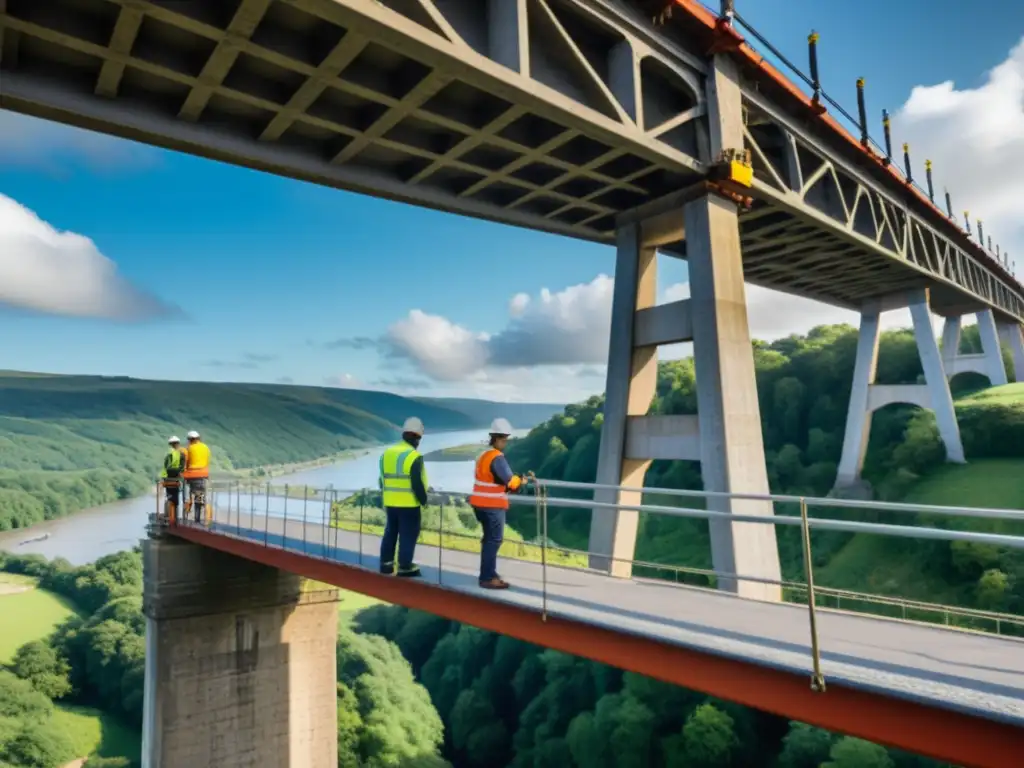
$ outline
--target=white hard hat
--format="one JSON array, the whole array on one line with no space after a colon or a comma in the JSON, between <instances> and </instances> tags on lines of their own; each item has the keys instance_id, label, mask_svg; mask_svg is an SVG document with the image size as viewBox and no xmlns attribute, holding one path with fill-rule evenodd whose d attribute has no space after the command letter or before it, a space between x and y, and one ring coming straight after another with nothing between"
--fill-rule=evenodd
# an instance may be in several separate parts
<instances>
[{"instance_id":1,"label":"white hard hat","mask_svg":"<svg viewBox=\"0 0 1024 768\"><path fill-rule=\"evenodd\" d=\"M199 432L198 432L194 430L187 433L187 437L190 439L198 439L200 436Z\"/></svg>"},{"instance_id":2,"label":"white hard hat","mask_svg":"<svg viewBox=\"0 0 1024 768\"><path fill-rule=\"evenodd\" d=\"M412 433L421 436L424 434L424 426L422 421L416 417L410 417L405 420L402 429L402 433Z\"/></svg>"},{"instance_id":3,"label":"white hard hat","mask_svg":"<svg viewBox=\"0 0 1024 768\"><path fill-rule=\"evenodd\" d=\"M510 435L513 430L509 421L503 418L497 418L492 421L489 434L494 435L501 435L506 436Z\"/></svg>"},{"instance_id":4,"label":"white hard hat","mask_svg":"<svg viewBox=\"0 0 1024 768\"><path fill-rule=\"evenodd\" d=\"M172 436L168 439L168 443L171 444L180 443L180 439L175 435L173 436Z\"/></svg>"}]
</instances>

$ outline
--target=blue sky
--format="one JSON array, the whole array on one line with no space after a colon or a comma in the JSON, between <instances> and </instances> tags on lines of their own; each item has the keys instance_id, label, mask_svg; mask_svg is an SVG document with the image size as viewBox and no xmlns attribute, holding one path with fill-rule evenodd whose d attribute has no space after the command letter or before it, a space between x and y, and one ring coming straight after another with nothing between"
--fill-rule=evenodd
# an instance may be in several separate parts
<instances>
[{"instance_id":1,"label":"blue sky","mask_svg":"<svg viewBox=\"0 0 1024 768\"><path fill-rule=\"evenodd\" d=\"M499 335L510 327L509 301L520 292L532 297L519 321L521 342L542 344L565 325L559 313L571 305L584 317L606 318L609 283L594 282L599 273L612 274L614 253L608 248L372 199L182 155L95 139L72 129L31 129L5 141L0 121L0 191L55 228L88 236L129 282L183 309L187 319L171 315L136 323L49 315L0 304L1 368L162 378L265 381L364 386L427 394L488 396L503 399L573 399L602 389L601 355L590 352L571 366L533 364L552 355L523 349L524 366L516 370L487 370L474 356L479 334ZM1024 2L998 0L980 7L952 0L921 0L846 2L826 0L736 0L737 10L800 67L806 67L806 35L812 27L820 33L820 69L826 89L853 111L855 77L867 77L869 114L876 132L882 106L897 112L915 86L954 81L956 90L982 94L966 104L984 104L988 71L1006 60L1024 35ZM378 339L390 329L396 334L434 334L426 341L447 350L465 342L457 376L437 376L438 360L394 359L370 343L330 348L332 339ZM957 207L994 191L971 175L970 147L947 153ZM817 322L848 319L844 313L818 306L791 318L792 328L757 328L752 305L752 330L768 335L808 328ZM940 120L908 127L938 158L951 143ZM686 278L685 265L665 258L659 284L670 295ZM605 331L575 328L564 337L595 336L591 349L603 350ZM1015 148L1016 177L1024 177L1024 132ZM1021 210L1000 210L996 222L1022 221ZM771 316L770 297L761 297L763 315ZM537 294L546 287L553 294L546 303Z\"/></svg>"}]
</instances>

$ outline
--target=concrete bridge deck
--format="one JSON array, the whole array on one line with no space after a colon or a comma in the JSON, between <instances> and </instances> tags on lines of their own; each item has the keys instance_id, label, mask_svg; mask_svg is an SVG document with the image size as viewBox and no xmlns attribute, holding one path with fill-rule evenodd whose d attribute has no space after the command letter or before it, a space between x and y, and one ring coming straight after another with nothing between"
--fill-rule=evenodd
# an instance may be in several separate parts
<instances>
[{"instance_id":1,"label":"concrete bridge deck","mask_svg":"<svg viewBox=\"0 0 1024 768\"><path fill-rule=\"evenodd\" d=\"M210 530L181 524L172 530L177 536L380 598L607 663L806 722L968 766L1011 766L1009 755L1024 748L1024 641L819 609L818 620L826 693L810 692L811 655L806 607L748 600L723 593L654 581L617 579L588 570L548 566L545 573L540 563L503 559L498 570L514 587L494 593L477 587L478 554L420 546L416 553L424 578L414 581L377 574L379 538L306 521L221 512Z\"/></svg>"}]
</instances>

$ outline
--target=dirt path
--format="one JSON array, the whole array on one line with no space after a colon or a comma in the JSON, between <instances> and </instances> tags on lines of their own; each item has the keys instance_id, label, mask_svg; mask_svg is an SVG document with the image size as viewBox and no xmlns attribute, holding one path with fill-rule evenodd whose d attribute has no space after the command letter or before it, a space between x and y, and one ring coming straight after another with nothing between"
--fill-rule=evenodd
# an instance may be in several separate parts
<instances>
[{"instance_id":1,"label":"dirt path","mask_svg":"<svg viewBox=\"0 0 1024 768\"><path fill-rule=\"evenodd\" d=\"M16 584L4 583L0 582L0 596L17 594L29 591L35 588L34 585Z\"/></svg>"},{"instance_id":2,"label":"dirt path","mask_svg":"<svg viewBox=\"0 0 1024 768\"><path fill-rule=\"evenodd\" d=\"M82 768L82 767L88 758L84 757L72 761L60 767L62 768Z\"/></svg>"}]
</instances>

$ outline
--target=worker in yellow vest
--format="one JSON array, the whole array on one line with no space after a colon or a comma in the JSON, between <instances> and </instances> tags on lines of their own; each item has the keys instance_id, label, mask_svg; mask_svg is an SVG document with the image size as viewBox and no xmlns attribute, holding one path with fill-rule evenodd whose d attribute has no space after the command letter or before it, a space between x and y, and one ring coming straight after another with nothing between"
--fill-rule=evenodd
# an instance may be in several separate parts
<instances>
[{"instance_id":1,"label":"worker in yellow vest","mask_svg":"<svg viewBox=\"0 0 1024 768\"><path fill-rule=\"evenodd\" d=\"M210 450L197 431L190 431L187 435L188 441L186 466L183 476L189 484L189 503L194 514L193 519L197 523L202 521L206 502L206 483L209 476Z\"/></svg>"},{"instance_id":2,"label":"worker in yellow vest","mask_svg":"<svg viewBox=\"0 0 1024 768\"><path fill-rule=\"evenodd\" d=\"M479 578L479 586L489 589L506 589L510 585L497 574L497 555L503 540L506 513L509 507L508 492L517 492L526 486L527 478L514 474L503 452L513 429L507 419L497 418L492 423L489 435L489 446L476 461L474 486L469 502L483 530L481 542L481 558Z\"/></svg>"},{"instance_id":3,"label":"worker in yellow vest","mask_svg":"<svg viewBox=\"0 0 1024 768\"><path fill-rule=\"evenodd\" d=\"M386 516L386 523L381 542L380 557L380 572L387 575L395 574L395 557L396 545L398 550L398 564L397 575L401 577L418 577L422 574L414 562L415 547L420 532L422 511L428 500L427 494L428 482L422 455L417 450L424 432L424 426L421 420L412 416L403 423L402 441L386 449L380 458L380 485L382 492L382 503Z\"/></svg>"},{"instance_id":4,"label":"worker in yellow vest","mask_svg":"<svg viewBox=\"0 0 1024 768\"><path fill-rule=\"evenodd\" d=\"M161 485L164 489L166 499L165 512L169 520L173 521L176 517L180 499L181 481L182 473L186 464L186 453L180 446L180 439L176 436L171 436L168 441L168 451L164 458L161 476Z\"/></svg>"}]
</instances>

